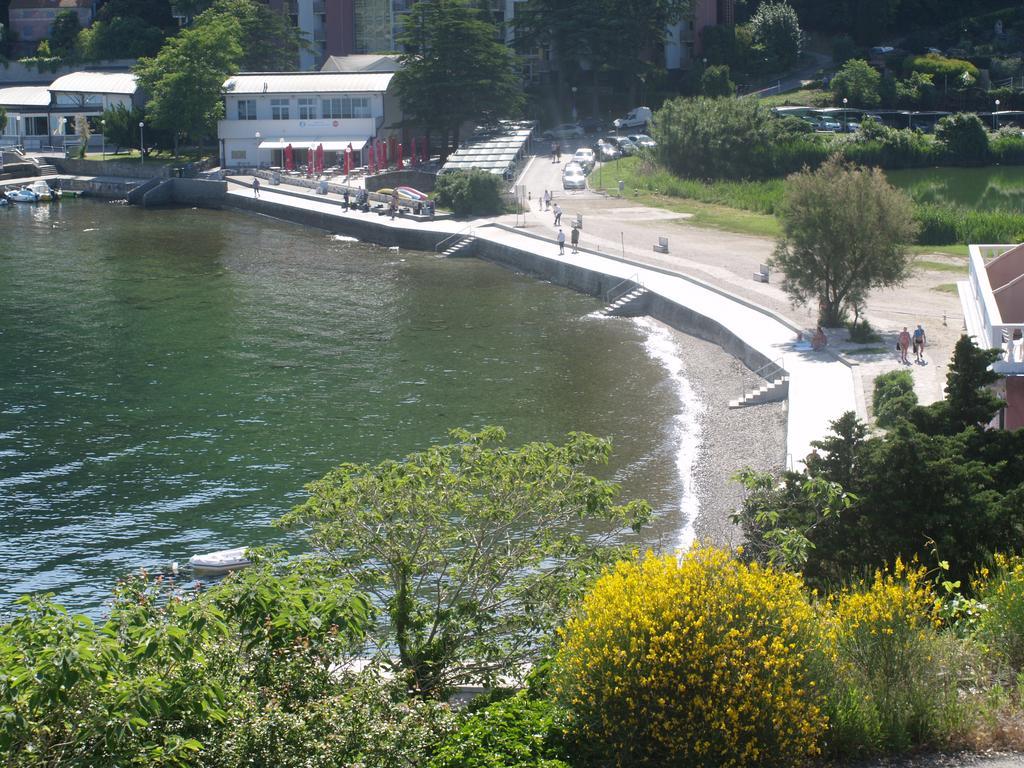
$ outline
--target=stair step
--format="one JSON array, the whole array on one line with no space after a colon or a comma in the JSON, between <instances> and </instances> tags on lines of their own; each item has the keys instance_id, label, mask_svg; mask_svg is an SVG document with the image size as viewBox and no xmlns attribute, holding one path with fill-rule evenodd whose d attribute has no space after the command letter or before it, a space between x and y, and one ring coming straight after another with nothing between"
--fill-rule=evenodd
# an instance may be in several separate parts
<instances>
[{"instance_id":1,"label":"stair step","mask_svg":"<svg viewBox=\"0 0 1024 768\"><path fill-rule=\"evenodd\" d=\"M639 287L632 290L607 306L599 312L605 316L613 316L615 312L640 298L649 292L643 287Z\"/></svg>"}]
</instances>

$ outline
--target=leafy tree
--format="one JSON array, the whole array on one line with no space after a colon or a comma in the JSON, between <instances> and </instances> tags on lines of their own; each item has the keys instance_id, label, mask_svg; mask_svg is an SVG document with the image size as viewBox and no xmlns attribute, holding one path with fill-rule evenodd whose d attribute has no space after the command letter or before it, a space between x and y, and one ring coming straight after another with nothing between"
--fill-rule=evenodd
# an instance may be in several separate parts
<instances>
[{"instance_id":1,"label":"leafy tree","mask_svg":"<svg viewBox=\"0 0 1024 768\"><path fill-rule=\"evenodd\" d=\"M91 135L91 130L88 121L84 115L77 115L75 121L75 131L80 141L79 158L84 159L88 149L88 145Z\"/></svg>"},{"instance_id":2,"label":"leafy tree","mask_svg":"<svg viewBox=\"0 0 1024 768\"><path fill-rule=\"evenodd\" d=\"M466 0L420 0L407 15L405 29L401 41L408 51L401 58L403 68L394 79L408 122L428 131L440 133L444 138L442 155L447 155L447 147L458 147L461 126L469 120L492 122L515 113L521 106L523 98L514 53L499 40L495 26L482 18L479 11Z\"/></svg>"},{"instance_id":3,"label":"leafy tree","mask_svg":"<svg viewBox=\"0 0 1024 768\"><path fill-rule=\"evenodd\" d=\"M909 371L903 370L889 371L875 378L872 403L874 416L878 425L882 427L893 427L899 418L906 417L918 402L913 387L913 378Z\"/></svg>"},{"instance_id":4,"label":"leafy tree","mask_svg":"<svg viewBox=\"0 0 1024 768\"><path fill-rule=\"evenodd\" d=\"M879 88L882 76L868 62L861 59L851 59L845 63L831 80L830 87L835 96L836 102L841 103L843 98L847 98L852 105L858 107L874 107L879 105L880 101Z\"/></svg>"},{"instance_id":5,"label":"leafy tree","mask_svg":"<svg viewBox=\"0 0 1024 768\"><path fill-rule=\"evenodd\" d=\"M196 17L193 27L201 27L218 23L223 19L234 19L239 27L238 43L242 51L242 57L239 66L243 71L290 71L296 69L300 47L306 45L299 31L283 13L277 12L265 3L254 0L215 0L209 8Z\"/></svg>"},{"instance_id":6,"label":"leafy tree","mask_svg":"<svg viewBox=\"0 0 1024 768\"><path fill-rule=\"evenodd\" d=\"M376 639L380 649L398 654L394 663L420 695L439 696L450 686L464 681L491 682L503 675L518 676L525 662L536 657L538 636L551 630L586 577L620 552L607 545L623 526L639 527L650 515L645 501L615 506L618 486L585 473L586 464L604 463L610 454L610 443L584 433L571 433L563 446L531 442L514 451L503 447L505 431L491 426L476 434L453 429L454 444L438 446L375 466L344 464L309 486L310 498L281 520L287 527L308 526L311 543L387 610L387 624ZM583 530L584 521L598 522L605 531Z\"/></svg>"},{"instance_id":7,"label":"leafy tree","mask_svg":"<svg viewBox=\"0 0 1024 768\"><path fill-rule=\"evenodd\" d=\"M140 87L151 96L146 113L155 127L168 131L172 136L176 154L180 138L189 137L199 142L214 132L216 123L223 111L221 92L223 82L236 68L242 56L238 21L222 15L215 20L184 30L169 40L156 57L140 59L135 70Z\"/></svg>"},{"instance_id":8,"label":"leafy tree","mask_svg":"<svg viewBox=\"0 0 1024 768\"><path fill-rule=\"evenodd\" d=\"M911 202L905 194L888 184L881 170L845 165L839 157L833 157L815 171L807 170L792 175L786 180L782 218L784 236L778 241L773 257L774 262L784 273L783 288L795 303L818 302L820 322L828 326L840 326L848 307L862 307L871 288L895 286L909 275L912 259L905 246L913 240L917 230Z\"/></svg>"},{"instance_id":9,"label":"leafy tree","mask_svg":"<svg viewBox=\"0 0 1024 768\"><path fill-rule=\"evenodd\" d=\"M141 109L133 107L129 109L122 104L117 105L107 109L101 116L101 120L105 121L104 130L105 140L119 151L122 147L136 147L140 139L138 124L147 120L145 114Z\"/></svg>"},{"instance_id":10,"label":"leafy tree","mask_svg":"<svg viewBox=\"0 0 1024 768\"><path fill-rule=\"evenodd\" d=\"M148 25L163 30L170 30L174 28L175 23L171 10L171 0L106 0L97 13L97 20L104 22L110 22L118 18L135 18Z\"/></svg>"},{"instance_id":11,"label":"leafy tree","mask_svg":"<svg viewBox=\"0 0 1024 768\"><path fill-rule=\"evenodd\" d=\"M768 161L772 133L770 129L771 113L755 99L697 99L675 99L667 102L654 116L652 132L658 143L657 154L662 163L679 175L706 179L713 178L741 179L765 175L769 172Z\"/></svg>"},{"instance_id":12,"label":"leafy tree","mask_svg":"<svg viewBox=\"0 0 1024 768\"><path fill-rule=\"evenodd\" d=\"M736 87L730 78L730 69L728 65L717 65L707 67L701 75L701 92L708 97L730 97L735 95Z\"/></svg>"},{"instance_id":13,"label":"leafy tree","mask_svg":"<svg viewBox=\"0 0 1024 768\"><path fill-rule=\"evenodd\" d=\"M796 11L786 0L768 0L760 5L751 20L750 24L755 44L768 56L770 61L778 67L787 68L796 64L802 50L803 36Z\"/></svg>"},{"instance_id":14,"label":"leafy tree","mask_svg":"<svg viewBox=\"0 0 1024 768\"><path fill-rule=\"evenodd\" d=\"M67 58L74 53L77 36L81 30L81 25L77 13L70 11L62 11L57 16L52 27L49 40L51 50L55 55Z\"/></svg>"},{"instance_id":15,"label":"leafy tree","mask_svg":"<svg viewBox=\"0 0 1024 768\"><path fill-rule=\"evenodd\" d=\"M456 215L494 216L504 211L504 203L501 194L505 185L500 177L481 170L472 170L467 172L444 173L438 177L435 190L438 203L453 210Z\"/></svg>"},{"instance_id":16,"label":"leafy tree","mask_svg":"<svg viewBox=\"0 0 1024 768\"><path fill-rule=\"evenodd\" d=\"M97 21L79 33L77 45L82 58L87 61L97 61L121 58L137 58L154 55L160 50L165 38L163 30L133 16L113 18L109 21Z\"/></svg>"},{"instance_id":17,"label":"leafy tree","mask_svg":"<svg viewBox=\"0 0 1024 768\"><path fill-rule=\"evenodd\" d=\"M941 118L936 125L935 132L936 139L946 150L955 162L966 163L983 163L989 156L989 139L987 130L977 114L959 113Z\"/></svg>"}]
</instances>

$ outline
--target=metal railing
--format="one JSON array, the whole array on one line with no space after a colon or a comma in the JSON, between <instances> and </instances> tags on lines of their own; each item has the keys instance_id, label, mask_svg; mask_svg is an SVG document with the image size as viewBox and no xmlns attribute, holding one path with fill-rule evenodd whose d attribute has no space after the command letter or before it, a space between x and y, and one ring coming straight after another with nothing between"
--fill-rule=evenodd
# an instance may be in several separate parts
<instances>
[{"instance_id":1,"label":"metal railing","mask_svg":"<svg viewBox=\"0 0 1024 768\"><path fill-rule=\"evenodd\" d=\"M779 375L785 373L784 364L784 356L780 357L765 364L752 372L756 376L763 382L768 381L769 377L773 378ZM741 387L738 399L741 403L748 394L763 384L746 385L741 383ZM770 374L764 374L768 369L773 367L778 369Z\"/></svg>"},{"instance_id":2,"label":"metal railing","mask_svg":"<svg viewBox=\"0 0 1024 768\"><path fill-rule=\"evenodd\" d=\"M603 297L605 304L610 304L615 300L628 293L635 287L643 288L639 273L635 273L629 277L624 279L612 286L609 290L604 293ZM625 286L625 290L618 291Z\"/></svg>"},{"instance_id":3,"label":"metal railing","mask_svg":"<svg viewBox=\"0 0 1024 768\"><path fill-rule=\"evenodd\" d=\"M439 242L435 245L434 250L436 252L440 252L446 244L453 242L457 238L466 237L468 231L468 236L472 236L473 229L474 229L473 225L469 225Z\"/></svg>"}]
</instances>

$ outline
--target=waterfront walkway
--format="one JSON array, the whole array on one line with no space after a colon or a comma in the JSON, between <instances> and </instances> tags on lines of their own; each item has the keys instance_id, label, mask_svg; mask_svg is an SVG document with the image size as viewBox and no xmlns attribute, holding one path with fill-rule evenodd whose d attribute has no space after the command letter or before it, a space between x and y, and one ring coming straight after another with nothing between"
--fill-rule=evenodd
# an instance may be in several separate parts
<instances>
[{"instance_id":1,"label":"waterfront walkway","mask_svg":"<svg viewBox=\"0 0 1024 768\"><path fill-rule=\"evenodd\" d=\"M779 362L789 375L789 395L786 464L798 468L811 449L810 442L825 437L830 422L849 409L865 415L852 366L829 351L814 352L797 343L797 327L779 315L704 282L672 270L656 260L628 258L588 250L560 255L554 239L485 220L470 222L440 221L421 222L342 210L339 195L322 196L298 187L283 189L266 185L260 189L261 209L267 213L268 204L303 211L312 211L337 219L337 231L344 231L347 223L372 221L386 231L393 228L436 232L439 239L462 232L518 252L608 275L620 280L633 279L654 294L689 309L720 325L765 359ZM234 198L244 207L251 207L241 200L254 198L250 177L234 177L228 189L229 204ZM740 382L722 382L722 387L733 387L740 395Z\"/></svg>"}]
</instances>

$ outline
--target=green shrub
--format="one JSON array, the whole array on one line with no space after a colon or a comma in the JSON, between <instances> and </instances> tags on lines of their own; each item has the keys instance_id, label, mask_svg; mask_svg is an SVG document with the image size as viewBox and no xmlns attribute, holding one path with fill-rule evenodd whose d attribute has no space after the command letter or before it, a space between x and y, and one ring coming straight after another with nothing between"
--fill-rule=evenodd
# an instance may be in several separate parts
<instances>
[{"instance_id":1,"label":"green shrub","mask_svg":"<svg viewBox=\"0 0 1024 768\"><path fill-rule=\"evenodd\" d=\"M463 171L441 174L437 179L435 190L437 201L441 206L449 208L457 215L493 216L502 213L504 209L502 194L505 185L501 177L481 170L472 170L467 172Z\"/></svg>"},{"instance_id":2,"label":"green shrub","mask_svg":"<svg viewBox=\"0 0 1024 768\"><path fill-rule=\"evenodd\" d=\"M978 622L977 636L989 652L1002 665L1008 666L1013 674L1024 672L1024 558L996 554L993 569L983 569L981 578L975 580L974 586L979 603L984 607Z\"/></svg>"},{"instance_id":3,"label":"green shrub","mask_svg":"<svg viewBox=\"0 0 1024 768\"><path fill-rule=\"evenodd\" d=\"M679 559L674 555L621 563L597 581L585 598L578 615L567 622L556 659L555 694L569 712L568 729L578 739L604 751L604 757L616 765L727 766L792 766L817 753L826 724L820 705L817 678L826 662L818 620L797 576L740 562L731 553L699 546Z\"/></svg>"},{"instance_id":4,"label":"green shrub","mask_svg":"<svg viewBox=\"0 0 1024 768\"><path fill-rule=\"evenodd\" d=\"M1002 165L1024 165L1024 137L1019 129L1012 129L1013 132L999 133L990 141L990 149L993 162Z\"/></svg>"},{"instance_id":5,"label":"green shrub","mask_svg":"<svg viewBox=\"0 0 1024 768\"><path fill-rule=\"evenodd\" d=\"M563 713L555 704L547 700L530 699L524 691L512 697L493 703L473 714L439 746L433 758L426 764L431 768L569 768L560 758L565 758L562 735Z\"/></svg>"},{"instance_id":6,"label":"green shrub","mask_svg":"<svg viewBox=\"0 0 1024 768\"><path fill-rule=\"evenodd\" d=\"M993 210L978 210L949 205L929 204L916 204L914 216L920 227L917 243L924 245L941 245L977 242L1021 242L1024 238L1024 215L1013 211Z\"/></svg>"},{"instance_id":7,"label":"green shrub","mask_svg":"<svg viewBox=\"0 0 1024 768\"><path fill-rule=\"evenodd\" d=\"M935 134L936 141L944 148L951 163L960 164L981 164L989 158L989 142L988 133L985 126L976 114L959 113L941 118L936 125Z\"/></svg>"},{"instance_id":8,"label":"green shrub","mask_svg":"<svg viewBox=\"0 0 1024 768\"><path fill-rule=\"evenodd\" d=\"M860 107L874 107L879 105L880 101L879 88L881 80L881 75L868 62L861 59L851 59L842 66L831 81L830 87L835 96L836 103L841 104L844 97L848 98L851 106Z\"/></svg>"},{"instance_id":9,"label":"green shrub","mask_svg":"<svg viewBox=\"0 0 1024 768\"><path fill-rule=\"evenodd\" d=\"M903 752L915 747L942 746L955 740L970 720L972 703L959 698L964 649L954 639L939 635L936 596L923 568L907 568L898 559L892 570L876 572L874 577L835 595L830 601L833 625L831 638L836 654L835 675L829 695L829 747L840 756L866 752Z\"/></svg>"},{"instance_id":10,"label":"green shrub","mask_svg":"<svg viewBox=\"0 0 1024 768\"><path fill-rule=\"evenodd\" d=\"M897 370L881 374L875 379L872 403L876 422L883 427L889 427L894 426L899 417L904 416L919 402L913 388L913 378L909 371L903 370Z\"/></svg>"},{"instance_id":11,"label":"green shrub","mask_svg":"<svg viewBox=\"0 0 1024 768\"><path fill-rule=\"evenodd\" d=\"M938 54L930 53L925 55L909 56L904 61L904 71L909 76L913 71L931 74L939 81L946 77L949 85L953 85L955 78L959 78L966 71L975 81L979 75L979 70L975 65L965 60L948 58Z\"/></svg>"}]
</instances>

